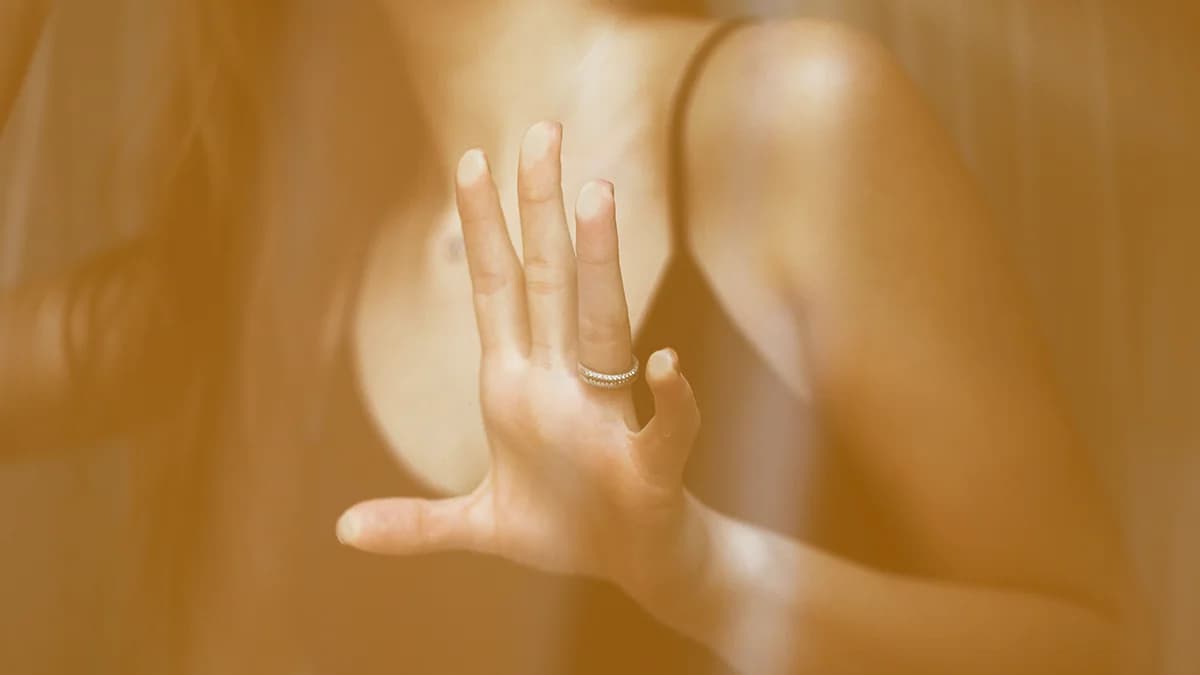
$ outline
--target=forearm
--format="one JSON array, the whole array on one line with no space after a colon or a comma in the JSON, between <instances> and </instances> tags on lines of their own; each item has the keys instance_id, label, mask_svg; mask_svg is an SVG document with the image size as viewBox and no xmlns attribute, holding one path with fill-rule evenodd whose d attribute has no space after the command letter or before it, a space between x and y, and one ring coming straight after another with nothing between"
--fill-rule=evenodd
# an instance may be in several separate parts
<instances>
[{"instance_id":1,"label":"forearm","mask_svg":"<svg viewBox=\"0 0 1200 675\"><path fill-rule=\"evenodd\" d=\"M63 441L71 425L61 423L72 417L73 397L65 344L67 313L65 282L54 280L18 287L0 294L0 438L4 438L2 456L50 447Z\"/></svg>"},{"instance_id":2,"label":"forearm","mask_svg":"<svg viewBox=\"0 0 1200 675\"><path fill-rule=\"evenodd\" d=\"M30 64L46 16L49 10L48 2L41 0L0 0L0 131L4 128Z\"/></svg>"},{"instance_id":3,"label":"forearm","mask_svg":"<svg viewBox=\"0 0 1200 675\"><path fill-rule=\"evenodd\" d=\"M164 404L170 391L163 386L176 375L172 364L181 360L163 358L179 350L169 322L155 312L156 275L145 248L132 244L96 256L64 275L26 284L0 293L0 458L66 448L113 433L128 424L133 416Z\"/></svg>"},{"instance_id":4,"label":"forearm","mask_svg":"<svg viewBox=\"0 0 1200 675\"><path fill-rule=\"evenodd\" d=\"M998 674L1058 675L1112 673L1118 668L1122 631L1115 618L1063 600L1015 590L990 589L887 574L836 557L701 507L707 535L706 561L694 582L669 598L659 597L645 603L659 619L714 650L736 668L748 673L918 673L922 675Z\"/></svg>"}]
</instances>

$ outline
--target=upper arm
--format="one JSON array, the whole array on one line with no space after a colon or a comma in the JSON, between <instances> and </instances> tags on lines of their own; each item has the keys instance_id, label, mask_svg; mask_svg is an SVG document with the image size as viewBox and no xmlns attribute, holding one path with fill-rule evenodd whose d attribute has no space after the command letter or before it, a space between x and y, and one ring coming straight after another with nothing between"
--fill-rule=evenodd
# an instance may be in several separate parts
<instances>
[{"instance_id":1,"label":"upper arm","mask_svg":"<svg viewBox=\"0 0 1200 675\"><path fill-rule=\"evenodd\" d=\"M941 577L1056 594L1109 607L1121 573L1111 522L1088 456L1071 428L1052 381L1049 365L991 222L955 150L907 78L882 47L850 31L826 23L791 21L753 27L713 63L708 83L698 89L690 141L697 207L715 235L753 241L757 257L772 273L767 280L789 298L800 322L813 390L829 426L851 452L926 570Z\"/></svg>"},{"instance_id":2,"label":"upper arm","mask_svg":"<svg viewBox=\"0 0 1200 675\"><path fill-rule=\"evenodd\" d=\"M49 10L48 0L0 0L0 133L4 129L25 77Z\"/></svg>"},{"instance_id":3,"label":"upper arm","mask_svg":"<svg viewBox=\"0 0 1200 675\"><path fill-rule=\"evenodd\" d=\"M184 339L178 317L172 310L160 259L146 241L138 240L98 254L76 265L64 275L32 281L0 293L0 440L0 458L71 448L114 434L173 403L185 379L180 375L192 356L183 352Z\"/></svg>"}]
</instances>

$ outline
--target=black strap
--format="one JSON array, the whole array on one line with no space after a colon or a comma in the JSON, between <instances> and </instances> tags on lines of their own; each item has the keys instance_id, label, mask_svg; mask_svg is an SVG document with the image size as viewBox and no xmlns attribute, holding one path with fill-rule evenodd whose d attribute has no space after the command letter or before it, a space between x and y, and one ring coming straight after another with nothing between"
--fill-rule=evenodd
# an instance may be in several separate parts
<instances>
[{"instance_id":1,"label":"black strap","mask_svg":"<svg viewBox=\"0 0 1200 675\"><path fill-rule=\"evenodd\" d=\"M706 61L724 39L738 28L754 21L752 17L739 17L722 21L703 38L690 57L673 97L668 132L668 166L669 212L673 250L680 256L686 253L686 228L688 219L686 193L686 159L684 155L685 129L686 116L694 87Z\"/></svg>"}]
</instances>

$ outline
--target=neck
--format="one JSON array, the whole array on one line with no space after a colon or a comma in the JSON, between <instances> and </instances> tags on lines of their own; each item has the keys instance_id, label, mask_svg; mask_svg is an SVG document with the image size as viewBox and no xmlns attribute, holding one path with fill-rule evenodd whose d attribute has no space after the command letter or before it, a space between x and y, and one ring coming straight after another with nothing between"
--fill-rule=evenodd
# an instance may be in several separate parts
<instances>
[{"instance_id":1,"label":"neck","mask_svg":"<svg viewBox=\"0 0 1200 675\"><path fill-rule=\"evenodd\" d=\"M620 14L585 0L440 0L432 2L390 1L388 7L406 64L412 64L408 73L417 104L429 121L436 151L449 159L471 146L481 146L496 154L515 147L522 129L539 120L569 117L582 81L612 47Z\"/></svg>"}]
</instances>

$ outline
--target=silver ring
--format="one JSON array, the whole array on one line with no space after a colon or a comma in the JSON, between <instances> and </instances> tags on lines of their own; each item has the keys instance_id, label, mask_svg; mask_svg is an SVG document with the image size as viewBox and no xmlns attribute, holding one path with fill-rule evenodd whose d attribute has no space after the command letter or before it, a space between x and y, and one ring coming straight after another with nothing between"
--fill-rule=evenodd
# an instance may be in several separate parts
<instances>
[{"instance_id":1,"label":"silver ring","mask_svg":"<svg viewBox=\"0 0 1200 675\"><path fill-rule=\"evenodd\" d=\"M640 371L640 362L635 354L631 354L633 365L627 372L613 374L600 372L592 369L579 362L577 370L580 377L585 383L595 387L607 389L616 389L630 385L636 380Z\"/></svg>"}]
</instances>

